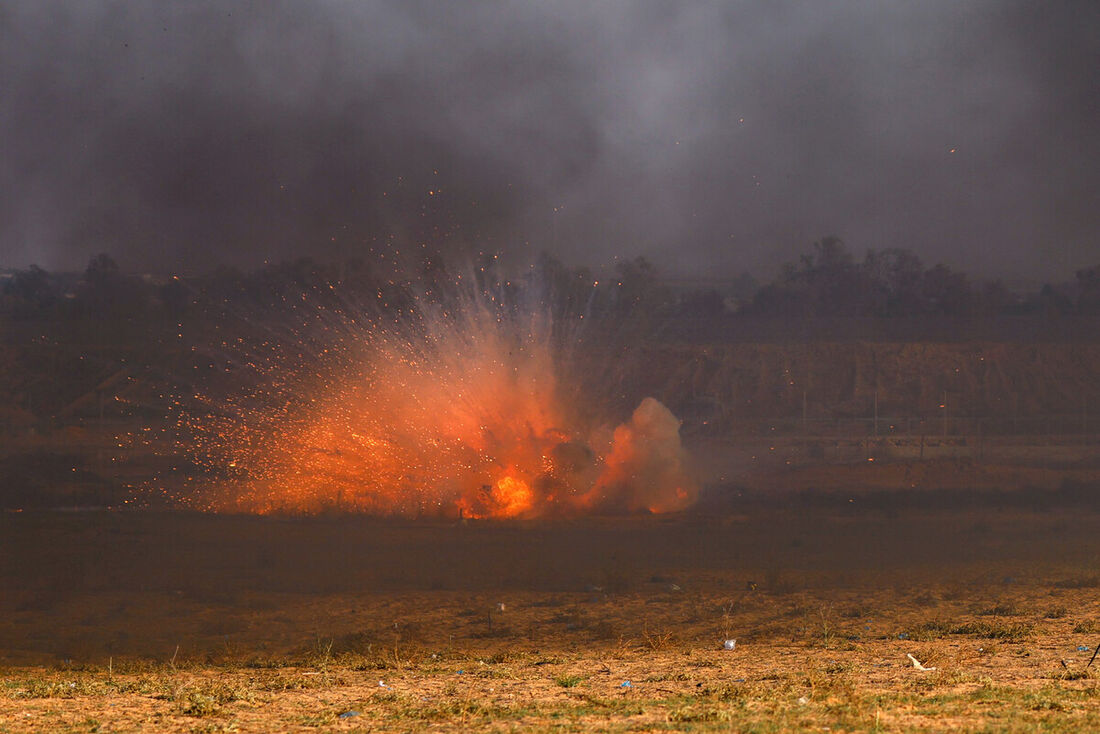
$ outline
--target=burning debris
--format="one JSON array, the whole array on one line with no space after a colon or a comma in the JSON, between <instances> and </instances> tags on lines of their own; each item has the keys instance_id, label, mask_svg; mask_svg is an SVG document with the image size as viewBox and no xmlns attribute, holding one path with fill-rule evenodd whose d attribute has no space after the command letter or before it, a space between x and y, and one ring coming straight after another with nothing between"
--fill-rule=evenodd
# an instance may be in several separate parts
<instances>
[{"instance_id":1,"label":"burning debris","mask_svg":"<svg viewBox=\"0 0 1100 734\"><path fill-rule=\"evenodd\" d=\"M418 283L401 292L402 308L368 315L346 307L322 306L307 335L298 334L290 349L296 357L273 359L250 371L249 385L224 390L219 399L203 393L200 408L186 402L180 418L181 446L200 468L185 493L185 500L211 510L266 513L340 511L385 515L519 519L587 512L671 512L693 504L697 489L687 470L676 417L655 398L644 398L628 420L617 426L593 413L592 405L572 384L565 352L569 345L544 306L520 307L503 291L459 277L443 285Z\"/></svg>"}]
</instances>

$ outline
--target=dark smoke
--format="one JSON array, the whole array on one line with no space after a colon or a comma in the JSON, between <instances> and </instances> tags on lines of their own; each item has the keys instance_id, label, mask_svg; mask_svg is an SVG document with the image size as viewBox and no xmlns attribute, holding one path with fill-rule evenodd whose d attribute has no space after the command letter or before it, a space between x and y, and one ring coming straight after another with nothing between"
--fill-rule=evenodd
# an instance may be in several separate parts
<instances>
[{"instance_id":1,"label":"dark smoke","mask_svg":"<svg viewBox=\"0 0 1100 734\"><path fill-rule=\"evenodd\" d=\"M13 0L0 6L0 265L80 268L94 252L110 251L129 269L192 269L218 263L246 265L303 254L349 256L385 238L450 240L523 253L545 249L569 259L645 254L669 272L722 274L777 266L823 234L838 234L855 249L906 247L925 258L992 275L1062 276L1097 260L1100 177L1096 91L1100 86L1100 6L1092 2L821 2L711 3L621 2L459 3L137 2Z\"/></svg>"}]
</instances>

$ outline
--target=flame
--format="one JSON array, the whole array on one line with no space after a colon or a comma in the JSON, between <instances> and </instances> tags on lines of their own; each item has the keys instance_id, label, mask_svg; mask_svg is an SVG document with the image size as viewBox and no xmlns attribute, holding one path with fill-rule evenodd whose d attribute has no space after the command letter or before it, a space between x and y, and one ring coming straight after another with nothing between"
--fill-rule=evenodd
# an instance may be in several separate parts
<instances>
[{"instance_id":1,"label":"flame","mask_svg":"<svg viewBox=\"0 0 1100 734\"><path fill-rule=\"evenodd\" d=\"M523 517L531 513L534 506L535 496L527 482L510 474L503 477L492 487L485 486L477 498L477 503L470 502L465 498L459 500L458 505L462 516L477 519L489 517L505 519Z\"/></svg>"},{"instance_id":2,"label":"flame","mask_svg":"<svg viewBox=\"0 0 1100 734\"><path fill-rule=\"evenodd\" d=\"M615 428L578 418L584 411L562 397L560 371L545 318L504 318L499 311L469 303L457 310L420 308L415 327L357 323L324 348L319 365L271 368L256 388L227 396L217 410L185 416L185 449L207 473L193 488L205 509L257 513L343 511L387 515L520 519L593 511L667 512L682 509L694 502L696 491L687 473L677 420L660 402L647 397L627 422Z\"/></svg>"}]
</instances>

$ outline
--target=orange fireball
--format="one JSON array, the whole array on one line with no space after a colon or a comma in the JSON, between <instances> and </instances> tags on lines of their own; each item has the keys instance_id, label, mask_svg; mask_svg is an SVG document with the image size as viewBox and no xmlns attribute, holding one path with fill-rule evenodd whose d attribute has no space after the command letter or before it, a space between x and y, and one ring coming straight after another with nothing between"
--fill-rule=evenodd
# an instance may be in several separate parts
<instances>
[{"instance_id":1,"label":"orange fireball","mask_svg":"<svg viewBox=\"0 0 1100 734\"><path fill-rule=\"evenodd\" d=\"M273 370L269 385L230 399L217 415L199 416L189 422L191 454L217 478L206 484L207 507L224 511L313 513L332 510L403 516L443 515L507 519L585 511L673 511L694 502L695 485L686 473L678 421L660 402L647 397L627 422L614 429L580 422L585 410L562 399L547 318L508 313L472 298L460 309L421 308L410 325L375 322L346 329L322 353L326 359L306 370Z\"/></svg>"}]
</instances>

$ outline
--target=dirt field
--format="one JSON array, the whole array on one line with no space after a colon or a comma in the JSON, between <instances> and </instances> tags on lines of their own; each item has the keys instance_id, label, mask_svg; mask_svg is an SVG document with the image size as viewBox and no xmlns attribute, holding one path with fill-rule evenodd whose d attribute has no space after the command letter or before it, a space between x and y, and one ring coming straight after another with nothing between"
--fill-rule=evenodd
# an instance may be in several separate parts
<instances>
[{"instance_id":1,"label":"dirt field","mask_svg":"<svg viewBox=\"0 0 1100 734\"><path fill-rule=\"evenodd\" d=\"M940 510L917 502L868 504L862 500L746 502L673 518L603 518L535 525L380 521L358 518L281 519L157 513L11 513L0 515L0 731L562 730L781 731L1082 731L1100 728L1096 663L1085 669L1100 638L1100 517L1094 504L1052 495L1051 507L982 496Z\"/></svg>"}]
</instances>

